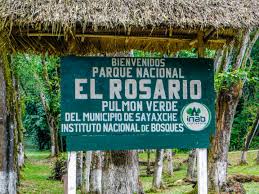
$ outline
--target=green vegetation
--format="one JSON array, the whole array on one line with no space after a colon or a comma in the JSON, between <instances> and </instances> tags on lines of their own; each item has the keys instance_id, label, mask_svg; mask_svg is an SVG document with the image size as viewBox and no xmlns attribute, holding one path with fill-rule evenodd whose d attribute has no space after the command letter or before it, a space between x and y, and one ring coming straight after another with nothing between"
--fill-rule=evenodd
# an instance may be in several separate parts
<instances>
[{"instance_id":1,"label":"green vegetation","mask_svg":"<svg viewBox=\"0 0 259 194\"><path fill-rule=\"evenodd\" d=\"M51 171L54 160L49 157L50 153L46 151L42 152L36 151L30 151L25 153L27 157L25 167L23 169L21 174L22 176L21 180L20 193L24 194L37 193L41 193L56 194L63 193L63 184L62 182L49 179L51 175ZM176 181L183 179L186 175L186 163L182 162L187 158L187 154L181 153L175 155L174 160L174 164L178 169L171 178L165 172L163 178L165 189L154 192L150 189L152 185L152 176L146 176L146 166L140 166L140 178L143 186L146 193L152 194L156 193L165 194L181 194L192 190L192 185L177 185ZM249 151L248 154L248 165L239 166L238 164L240 156L240 152L230 152L229 156L229 160L230 164L229 171L230 175L236 174L259 175L259 165L255 165L256 151ZM259 184L252 182L250 183L245 183L244 186L248 194L255 194L259 193ZM140 153L139 156L140 161L146 161L147 157L147 153ZM154 151L151 155L151 160L154 161L155 157ZM179 167L178 167L181 162L183 164ZM166 161L165 166L166 168Z\"/></svg>"},{"instance_id":2,"label":"green vegetation","mask_svg":"<svg viewBox=\"0 0 259 194\"><path fill-rule=\"evenodd\" d=\"M252 150L251 152L250 150L247 156L248 161L248 165L238 165L238 164L240 160L240 152L230 152L229 162L231 165L228 171L230 175L237 174L251 175L255 175L259 176L259 165L256 165L256 161L255 160L257 152L257 150Z\"/></svg>"},{"instance_id":3,"label":"green vegetation","mask_svg":"<svg viewBox=\"0 0 259 194\"><path fill-rule=\"evenodd\" d=\"M55 134L57 130L57 126L59 126L60 108L60 75L59 71L60 65L59 58L46 55L43 56L37 55L18 54L13 57L13 68L16 73L20 83L21 87L21 94L23 106L23 123L26 130L25 135L27 141L31 141L39 150L50 149L51 144L50 141L50 136ZM50 129L54 130L55 132L51 133Z\"/></svg>"},{"instance_id":4,"label":"green vegetation","mask_svg":"<svg viewBox=\"0 0 259 194\"><path fill-rule=\"evenodd\" d=\"M55 161L49 157L50 153L46 151L42 152L36 151L29 151L31 152L26 152L27 159L26 160L25 166L22 171L21 174L21 184L19 188L19 190L21 194L44 193L51 193L56 194L63 193L63 184L59 181L57 181L49 179L49 178L51 174L52 163Z\"/></svg>"},{"instance_id":5,"label":"green vegetation","mask_svg":"<svg viewBox=\"0 0 259 194\"><path fill-rule=\"evenodd\" d=\"M251 54L252 60L250 63L254 63L250 72L244 72L247 76L247 82L245 83L242 96L237 107L231 135L230 146L230 151L235 150L239 150L243 148L245 137L247 133L251 130L252 124L256 118L257 112L258 112L259 102L259 53L259 41L257 41L254 46ZM259 135L255 135L251 142L250 149L259 149Z\"/></svg>"}]
</instances>

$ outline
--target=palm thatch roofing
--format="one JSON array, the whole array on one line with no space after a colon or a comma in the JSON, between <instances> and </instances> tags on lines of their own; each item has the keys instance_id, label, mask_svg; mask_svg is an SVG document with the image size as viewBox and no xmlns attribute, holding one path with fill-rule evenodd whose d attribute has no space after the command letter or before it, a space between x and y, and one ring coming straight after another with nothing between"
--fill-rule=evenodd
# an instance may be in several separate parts
<instances>
[{"instance_id":1,"label":"palm thatch roofing","mask_svg":"<svg viewBox=\"0 0 259 194\"><path fill-rule=\"evenodd\" d=\"M167 52L171 52L182 49L188 49L193 47L197 47L197 35L202 32L206 47L213 48L219 48L234 37L240 29L259 27L259 0L1 0L0 5L0 29L2 38L6 39L10 48L14 51L25 51L29 50L40 52L47 50L50 52L61 54L81 54L107 52L113 52L133 49L152 50Z\"/></svg>"}]
</instances>

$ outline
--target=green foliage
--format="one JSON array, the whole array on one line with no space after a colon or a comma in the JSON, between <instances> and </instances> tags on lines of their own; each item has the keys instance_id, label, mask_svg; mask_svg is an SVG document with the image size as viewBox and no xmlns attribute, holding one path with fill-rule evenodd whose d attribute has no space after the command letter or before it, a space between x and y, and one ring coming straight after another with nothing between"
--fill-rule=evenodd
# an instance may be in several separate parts
<instances>
[{"instance_id":1,"label":"green foliage","mask_svg":"<svg viewBox=\"0 0 259 194\"><path fill-rule=\"evenodd\" d=\"M239 81L247 79L248 71L245 69L236 69L238 70L223 72L216 74L215 79L215 88L217 92L221 90L228 90L233 84L237 84Z\"/></svg>"},{"instance_id":2,"label":"green foliage","mask_svg":"<svg viewBox=\"0 0 259 194\"><path fill-rule=\"evenodd\" d=\"M214 58L216 53L216 51L215 50L211 50L206 48L205 52L205 56L207 56L209 58Z\"/></svg>"},{"instance_id":3,"label":"green foliage","mask_svg":"<svg viewBox=\"0 0 259 194\"><path fill-rule=\"evenodd\" d=\"M66 157L62 156L59 156L54 163L54 165L52 169L50 179L57 180L62 180L62 177L66 174L67 170L67 162Z\"/></svg>"},{"instance_id":4,"label":"green foliage","mask_svg":"<svg viewBox=\"0 0 259 194\"><path fill-rule=\"evenodd\" d=\"M20 82L22 93L22 102L24 103L23 116L24 128L26 129L25 136L34 144L40 149L50 149L50 135L46 117L46 113L42 104L40 96L41 92L46 98L47 104L50 109L52 115L56 118L57 126L59 125L58 121L60 116L60 81L59 70L60 66L59 62L59 58L54 57L34 55L18 54L12 57L12 62L13 68ZM48 80L45 79L47 76Z\"/></svg>"},{"instance_id":5,"label":"green foliage","mask_svg":"<svg viewBox=\"0 0 259 194\"><path fill-rule=\"evenodd\" d=\"M158 52L147 52L139 50L133 50L133 56L136 57L162 57L162 54Z\"/></svg>"},{"instance_id":6,"label":"green foliage","mask_svg":"<svg viewBox=\"0 0 259 194\"><path fill-rule=\"evenodd\" d=\"M178 52L173 54L171 53L164 54L157 52L148 52L137 50L133 50L133 55L136 57L171 57L188 58L196 58L198 57L197 53L197 49L192 49L190 50L184 50L178 51ZM213 50L206 49L205 52L205 56L208 58L213 58L215 55L215 51Z\"/></svg>"},{"instance_id":7,"label":"green foliage","mask_svg":"<svg viewBox=\"0 0 259 194\"><path fill-rule=\"evenodd\" d=\"M41 150L50 148L50 138L49 131L46 118L45 111L44 112L41 102L27 101L26 104L26 109L25 114L23 120L24 125L26 129L26 131L25 135L27 136L27 140L31 142L31 144L35 145Z\"/></svg>"},{"instance_id":8,"label":"green foliage","mask_svg":"<svg viewBox=\"0 0 259 194\"><path fill-rule=\"evenodd\" d=\"M195 49L190 50L192 51L184 50L182 50L178 52L178 57L181 58L197 58L197 54Z\"/></svg>"},{"instance_id":9,"label":"green foliage","mask_svg":"<svg viewBox=\"0 0 259 194\"><path fill-rule=\"evenodd\" d=\"M230 150L240 150L243 148L245 137L253 122L256 116L256 113L258 105L255 105L252 101L246 102L245 103L243 98L242 100L239 105L238 105L236 114L234 120L231 137L230 144ZM254 138L251 145L250 146L251 149L258 149L259 147L259 139L258 137L254 137Z\"/></svg>"}]
</instances>

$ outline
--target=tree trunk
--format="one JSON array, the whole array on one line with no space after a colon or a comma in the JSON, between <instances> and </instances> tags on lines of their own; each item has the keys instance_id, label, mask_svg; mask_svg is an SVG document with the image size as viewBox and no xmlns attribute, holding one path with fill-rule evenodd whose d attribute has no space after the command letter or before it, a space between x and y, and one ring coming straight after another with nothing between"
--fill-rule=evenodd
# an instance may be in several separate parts
<instances>
[{"instance_id":1,"label":"tree trunk","mask_svg":"<svg viewBox=\"0 0 259 194\"><path fill-rule=\"evenodd\" d=\"M151 173L151 165L150 154L151 150L149 148L147 151L147 167L146 171L147 175L150 175Z\"/></svg>"},{"instance_id":2,"label":"tree trunk","mask_svg":"<svg viewBox=\"0 0 259 194\"><path fill-rule=\"evenodd\" d=\"M230 140L231 130L237 105L239 101L240 97L242 93L243 85L247 79L243 78L243 79L237 77L236 79L232 78L232 79L229 85L225 79L222 83L223 84L218 93L216 104L216 134L212 138L212 145L209 151L208 171L209 175L209 185L212 191L220 193L222 186L227 182L227 178L228 152ZM242 31L239 36L236 36L231 47L229 54L225 55L228 60L225 60L224 66L223 70L230 73L235 73L235 71L244 68L246 68L246 64L251 52L253 46L259 35L259 31L258 29L251 40L250 37L250 29ZM230 62L232 62L232 66L230 66Z\"/></svg>"},{"instance_id":3,"label":"tree trunk","mask_svg":"<svg viewBox=\"0 0 259 194\"><path fill-rule=\"evenodd\" d=\"M156 153L155 167L154 171L152 187L155 189L160 189L162 186L162 180L163 164L163 159L164 151L162 148L161 150L157 150Z\"/></svg>"},{"instance_id":4,"label":"tree trunk","mask_svg":"<svg viewBox=\"0 0 259 194\"><path fill-rule=\"evenodd\" d=\"M48 126L50 130L51 142L51 156L57 156L59 153L58 136L58 131L56 126L55 123L56 122L54 117L53 117L49 111L49 108L47 103L46 98L43 92L41 92L40 95L41 101L46 115Z\"/></svg>"},{"instance_id":5,"label":"tree trunk","mask_svg":"<svg viewBox=\"0 0 259 194\"><path fill-rule=\"evenodd\" d=\"M100 151L93 151L92 154L91 170L90 173L90 193L97 194L101 194L102 192L102 152Z\"/></svg>"},{"instance_id":6,"label":"tree trunk","mask_svg":"<svg viewBox=\"0 0 259 194\"><path fill-rule=\"evenodd\" d=\"M83 175L84 179L83 177L83 185L82 192L85 193L89 193L90 191L90 172L92 157L92 151L88 151L85 153L83 169L84 170Z\"/></svg>"},{"instance_id":7,"label":"tree trunk","mask_svg":"<svg viewBox=\"0 0 259 194\"><path fill-rule=\"evenodd\" d=\"M17 141L16 137L15 128L15 111L13 106L13 95L12 78L11 71L9 65L4 62L0 58L0 194L16 194L17 172L17 165L16 161L17 157L16 146ZM3 60L7 60L7 56L3 56Z\"/></svg>"},{"instance_id":8,"label":"tree trunk","mask_svg":"<svg viewBox=\"0 0 259 194\"><path fill-rule=\"evenodd\" d=\"M24 154L23 137L23 132L24 130L22 120L22 113L20 93L19 80L17 76L13 76L15 77L14 83L15 82L16 100L16 119L17 126L18 138L18 166L19 168L23 167L24 163Z\"/></svg>"},{"instance_id":9,"label":"tree trunk","mask_svg":"<svg viewBox=\"0 0 259 194\"><path fill-rule=\"evenodd\" d=\"M258 130L259 120L259 113L258 111L255 121L253 123L251 130L248 130L244 144L243 151L242 149L240 164L247 164L247 152L254 136L255 136L258 131L257 128Z\"/></svg>"},{"instance_id":10,"label":"tree trunk","mask_svg":"<svg viewBox=\"0 0 259 194\"><path fill-rule=\"evenodd\" d=\"M77 189L81 189L82 185L83 173L83 152L81 151L77 153L77 161L76 176L76 183Z\"/></svg>"},{"instance_id":11,"label":"tree trunk","mask_svg":"<svg viewBox=\"0 0 259 194\"><path fill-rule=\"evenodd\" d=\"M242 150L241 155L240 164L248 164L247 161L247 151L249 150Z\"/></svg>"},{"instance_id":12,"label":"tree trunk","mask_svg":"<svg viewBox=\"0 0 259 194\"><path fill-rule=\"evenodd\" d=\"M18 165L20 168L24 166L24 161L25 163L24 157L25 153L24 155L24 147L22 142L20 142L18 146Z\"/></svg>"},{"instance_id":13,"label":"tree trunk","mask_svg":"<svg viewBox=\"0 0 259 194\"><path fill-rule=\"evenodd\" d=\"M59 139L58 135L57 118L54 117L52 113L48 103L45 96L44 92L41 91L40 95L41 99L45 112L47 120L48 125L50 130L51 140L51 156L57 156L59 153L60 152L59 147ZM44 84L49 92L49 93L52 92L51 82L50 82L49 78L48 71L46 63L45 57L43 54L42 59L42 65L43 71L41 76L44 81ZM37 75L36 76L37 78Z\"/></svg>"},{"instance_id":14,"label":"tree trunk","mask_svg":"<svg viewBox=\"0 0 259 194\"><path fill-rule=\"evenodd\" d=\"M240 85L236 85L232 87L232 91L227 93L221 92L218 96L216 107L216 126L217 130L212 142L212 146L209 155L209 163L208 168L210 180L210 185L212 189L219 193L222 186L227 180L228 151L230 140L231 130L233 122L235 112L240 96L242 90Z\"/></svg>"},{"instance_id":15,"label":"tree trunk","mask_svg":"<svg viewBox=\"0 0 259 194\"><path fill-rule=\"evenodd\" d=\"M197 151L198 150L194 149L190 151L188 158L187 174L187 178L192 181L196 181L197 179Z\"/></svg>"},{"instance_id":16,"label":"tree trunk","mask_svg":"<svg viewBox=\"0 0 259 194\"><path fill-rule=\"evenodd\" d=\"M168 162L167 165L168 163L167 168L167 172L169 176L172 176L173 174L173 158L172 151L173 150L169 149L167 151L167 158Z\"/></svg>"},{"instance_id":17,"label":"tree trunk","mask_svg":"<svg viewBox=\"0 0 259 194\"><path fill-rule=\"evenodd\" d=\"M138 159L137 151L130 151L126 150L128 151L113 151L107 152L105 153L104 162L103 173L102 186L102 190L104 194L131 194L135 193L137 194L141 193L141 188L138 176L139 176L139 172Z\"/></svg>"}]
</instances>

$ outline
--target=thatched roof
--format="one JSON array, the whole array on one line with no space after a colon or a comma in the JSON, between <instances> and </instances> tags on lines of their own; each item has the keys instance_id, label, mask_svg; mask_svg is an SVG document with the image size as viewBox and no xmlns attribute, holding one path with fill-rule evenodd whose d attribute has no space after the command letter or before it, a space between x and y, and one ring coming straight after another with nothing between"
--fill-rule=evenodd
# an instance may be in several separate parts
<instances>
[{"instance_id":1,"label":"thatched roof","mask_svg":"<svg viewBox=\"0 0 259 194\"><path fill-rule=\"evenodd\" d=\"M12 22L14 26L23 24L28 25L42 24L45 26L56 24L63 26L79 24L86 26L90 25L98 27L103 26L108 28L122 26L139 26L143 27L150 26L158 26L163 25L175 27L213 27L218 28L222 27L233 28L239 28L250 27L259 25L259 0L1 0L0 7L0 17L7 22Z\"/></svg>"},{"instance_id":2,"label":"thatched roof","mask_svg":"<svg viewBox=\"0 0 259 194\"><path fill-rule=\"evenodd\" d=\"M246 28L259 27L259 0L1 0L0 5L0 30L8 31L10 39L10 44L13 50L28 50L26 49L38 50L47 48L53 52L60 53L75 52L80 54L87 52L101 52L123 50L134 48L149 50L158 50L163 51L184 49L196 46L197 33L201 30L204 32L207 46L215 48L221 46L235 35L238 30ZM156 37L150 41L149 37Z\"/></svg>"}]
</instances>

